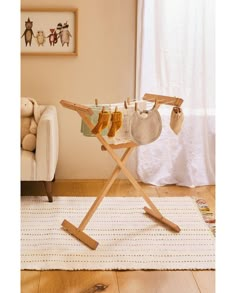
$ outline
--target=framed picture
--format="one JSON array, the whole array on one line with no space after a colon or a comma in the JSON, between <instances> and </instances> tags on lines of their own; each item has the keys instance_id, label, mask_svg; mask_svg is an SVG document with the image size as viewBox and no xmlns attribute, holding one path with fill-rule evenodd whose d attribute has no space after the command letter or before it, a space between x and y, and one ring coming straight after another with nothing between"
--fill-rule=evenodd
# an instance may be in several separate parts
<instances>
[{"instance_id":1,"label":"framed picture","mask_svg":"<svg viewBox=\"0 0 236 293\"><path fill-rule=\"evenodd\" d=\"M21 54L24 55L74 55L78 55L78 16L78 9L63 8L57 9L50 8L44 9L40 8L40 9L31 8L29 9L25 8L21 10Z\"/></svg>"}]
</instances>

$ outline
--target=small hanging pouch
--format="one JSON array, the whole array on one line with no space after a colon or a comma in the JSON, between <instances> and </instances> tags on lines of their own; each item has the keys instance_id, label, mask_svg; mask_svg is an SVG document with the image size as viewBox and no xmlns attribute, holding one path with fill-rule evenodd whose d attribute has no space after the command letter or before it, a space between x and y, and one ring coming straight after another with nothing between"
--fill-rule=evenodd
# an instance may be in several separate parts
<instances>
[{"instance_id":1,"label":"small hanging pouch","mask_svg":"<svg viewBox=\"0 0 236 293\"><path fill-rule=\"evenodd\" d=\"M170 121L170 126L173 131L177 136L181 130L184 118L183 112L181 108L179 107L175 107L172 109Z\"/></svg>"},{"instance_id":2,"label":"small hanging pouch","mask_svg":"<svg viewBox=\"0 0 236 293\"><path fill-rule=\"evenodd\" d=\"M154 141L160 136L162 128L162 124L161 117L157 109L157 107L160 105L156 104L152 110L148 111L142 111L144 112L136 111L134 112L130 119L130 134L131 138L135 143L139 145L143 145L148 144Z\"/></svg>"}]
</instances>

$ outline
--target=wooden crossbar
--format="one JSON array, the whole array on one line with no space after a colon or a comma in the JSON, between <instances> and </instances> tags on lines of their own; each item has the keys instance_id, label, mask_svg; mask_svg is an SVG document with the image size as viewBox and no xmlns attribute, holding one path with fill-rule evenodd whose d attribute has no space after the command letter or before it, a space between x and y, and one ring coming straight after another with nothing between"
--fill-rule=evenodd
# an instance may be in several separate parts
<instances>
[{"instance_id":1,"label":"wooden crossbar","mask_svg":"<svg viewBox=\"0 0 236 293\"><path fill-rule=\"evenodd\" d=\"M93 113L92 109L89 107L79 104L75 103L65 100L61 100L60 102L62 106L71 110L73 110L79 112L83 112L89 115L92 115Z\"/></svg>"},{"instance_id":2,"label":"wooden crossbar","mask_svg":"<svg viewBox=\"0 0 236 293\"><path fill-rule=\"evenodd\" d=\"M154 94L146 93L143 98L143 99L151 102L155 102L155 101L160 104L163 104L176 106L180 107L183 102L183 99L181 98L167 96L159 95Z\"/></svg>"},{"instance_id":3,"label":"wooden crossbar","mask_svg":"<svg viewBox=\"0 0 236 293\"><path fill-rule=\"evenodd\" d=\"M180 228L175 224L163 216L139 184L126 167L125 164L133 149L138 146L132 142L120 144L109 144L100 133L94 134L101 143L101 149L107 151L111 156L116 163L116 166L107 181L105 185L90 208L87 213L84 217L78 228L66 220L64 220L62 224L63 228L79 240L92 249L96 249L99 242L97 242L85 233L83 231L103 199L107 194L121 170L126 176L134 187L134 188L140 192L143 198L149 206L151 208L144 207L145 212L172 229L172 230L176 232L180 232ZM63 100L60 102L62 106L75 111L79 114L91 131L95 127L88 116L92 114L92 110L88 107L70 102L70 101ZM116 149L120 149L122 148L126 149L121 158L116 155L115 151Z\"/></svg>"},{"instance_id":4,"label":"wooden crossbar","mask_svg":"<svg viewBox=\"0 0 236 293\"><path fill-rule=\"evenodd\" d=\"M113 144L109 144L109 146L113 149L117 149L126 148L135 147L138 145L133 142L126 142L128 143ZM103 145L102 144L101 149L102 151L106 151L107 150L105 146Z\"/></svg>"}]
</instances>

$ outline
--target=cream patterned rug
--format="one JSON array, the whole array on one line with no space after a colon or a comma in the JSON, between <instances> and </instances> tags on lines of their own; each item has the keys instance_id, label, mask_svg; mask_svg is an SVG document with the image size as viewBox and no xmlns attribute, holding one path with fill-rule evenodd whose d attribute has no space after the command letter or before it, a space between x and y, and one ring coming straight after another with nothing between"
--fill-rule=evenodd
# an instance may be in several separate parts
<instances>
[{"instance_id":1,"label":"cream patterned rug","mask_svg":"<svg viewBox=\"0 0 236 293\"><path fill-rule=\"evenodd\" d=\"M95 199L94 197L54 197L54 203L47 202L47 197L38 197L22 196L21 201L21 270L40 270L138 270L143 269L170 270L215 269L215 258L214 235L204 220L195 199L188 197L151 197L154 203L163 215L181 227L181 233L174 233L166 229L159 223L145 214L143 207L147 205L141 197L105 197L84 231L99 243L97 250L92 250L71 235L60 226L65 218L77 227Z\"/></svg>"}]
</instances>

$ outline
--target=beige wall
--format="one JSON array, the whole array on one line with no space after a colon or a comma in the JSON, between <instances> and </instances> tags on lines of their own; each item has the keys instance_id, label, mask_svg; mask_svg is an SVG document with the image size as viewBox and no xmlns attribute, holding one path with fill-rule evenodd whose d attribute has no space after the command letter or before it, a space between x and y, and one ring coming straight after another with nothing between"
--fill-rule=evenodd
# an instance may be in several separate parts
<instances>
[{"instance_id":1,"label":"beige wall","mask_svg":"<svg viewBox=\"0 0 236 293\"><path fill-rule=\"evenodd\" d=\"M21 0L22 7L75 7L79 9L78 33L79 56L21 56L21 95L34 97L41 104L52 104L56 106L58 111L60 142L59 160L56 175L56 179L106 178L110 175L112 167L115 165L108 154L100 151L100 145L96 138L83 137L80 133L80 117L74 112L61 107L59 103L60 99L67 99L79 103L93 103L95 96L101 102L119 102L129 96L134 98L135 80L135 70L136 0L69 0L65 1L53 0ZM129 164L133 169L134 156Z\"/></svg>"}]
</instances>

